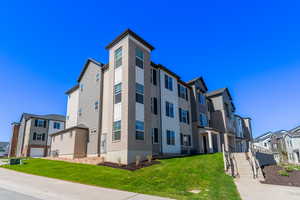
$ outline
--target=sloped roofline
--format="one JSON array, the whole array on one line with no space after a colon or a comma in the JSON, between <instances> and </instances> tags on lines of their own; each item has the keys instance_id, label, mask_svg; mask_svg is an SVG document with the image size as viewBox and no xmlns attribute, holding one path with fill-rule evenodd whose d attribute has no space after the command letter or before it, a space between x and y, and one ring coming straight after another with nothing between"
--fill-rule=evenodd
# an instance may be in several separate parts
<instances>
[{"instance_id":1,"label":"sloped roofline","mask_svg":"<svg viewBox=\"0 0 300 200\"><path fill-rule=\"evenodd\" d=\"M91 58L88 58L84 66L83 70L82 70L78 79L77 82L80 82L83 76L87 69L90 62L91 62L99 66L99 67L103 67L104 65L104 64L97 61Z\"/></svg>"},{"instance_id":2,"label":"sloped roofline","mask_svg":"<svg viewBox=\"0 0 300 200\"><path fill-rule=\"evenodd\" d=\"M197 77L187 82L188 85L194 84L197 80L200 80L205 88L206 91L208 91L208 88L202 76L201 77Z\"/></svg>"}]
</instances>

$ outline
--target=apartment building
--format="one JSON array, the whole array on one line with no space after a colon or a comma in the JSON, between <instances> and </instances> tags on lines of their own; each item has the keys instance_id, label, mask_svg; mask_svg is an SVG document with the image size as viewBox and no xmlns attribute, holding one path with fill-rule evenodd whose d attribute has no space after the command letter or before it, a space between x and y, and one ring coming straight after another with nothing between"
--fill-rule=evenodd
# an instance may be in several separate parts
<instances>
[{"instance_id":1,"label":"apartment building","mask_svg":"<svg viewBox=\"0 0 300 200\"><path fill-rule=\"evenodd\" d=\"M223 125L229 120L223 117L221 122L213 122L219 119L217 113L224 113L226 108L218 108L218 104L224 104L225 98L229 106L233 105L227 88L221 94L208 93L208 89L202 77L185 82L175 73L161 64L157 64L151 61L151 53L155 48L131 30L126 30L111 42L106 48L109 55L109 61L105 64L88 58L77 80L77 84L65 93L68 95L66 129L52 134L51 152L53 156L73 158L86 157L104 157L107 161L127 164L133 162L138 158L145 159L147 155L174 154L188 154L192 152L205 153L220 152L223 142L229 149L230 134L234 135L234 131L230 129L228 125ZM222 102L217 100L218 95L222 96ZM227 109L231 109L230 116L235 110L231 108Z\"/></svg>"},{"instance_id":2,"label":"apartment building","mask_svg":"<svg viewBox=\"0 0 300 200\"><path fill-rule=\"evenodd\" d=\"M12 123L12 131L11 144L9 152L9 157L43 157L48 155L50 150L51 141L49 135L50 134L59 131L63 130L65 127L65 116L59 115L38 115L23 113L19 122L15 123Z\"/></svg>"},{"instance_id":3,"label":"apartment building","mask_svg":"<svg viewBox=\"0 0 300 200\"><path fill-rule=\"evenodd\" d=\"M252 134L251 129L252 131L251 124L251 119L249 118L244 118L240 116L235 114L234 116L235 118L235 125L236 129L235 131L236 135L235 144L235 151L238 152L247 152L249 148L249 142L253 141L252 140Z\"/></svg>"}]
</instances>

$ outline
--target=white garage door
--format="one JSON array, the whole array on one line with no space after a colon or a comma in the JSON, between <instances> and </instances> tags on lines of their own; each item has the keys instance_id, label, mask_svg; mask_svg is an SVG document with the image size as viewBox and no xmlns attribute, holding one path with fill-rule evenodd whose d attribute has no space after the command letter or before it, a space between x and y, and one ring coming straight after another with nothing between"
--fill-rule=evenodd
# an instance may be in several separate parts
<instances>
[{"instance_id":1,"label":"white garage door","mask_svg":"<svg viewBox=\"0 0 300 200\"><path fill-rule=\"evenodd\" d=\"M43 157L44 155L44 148L31 148L30 151L30 157Z\"/></svg>"}]
</instances>

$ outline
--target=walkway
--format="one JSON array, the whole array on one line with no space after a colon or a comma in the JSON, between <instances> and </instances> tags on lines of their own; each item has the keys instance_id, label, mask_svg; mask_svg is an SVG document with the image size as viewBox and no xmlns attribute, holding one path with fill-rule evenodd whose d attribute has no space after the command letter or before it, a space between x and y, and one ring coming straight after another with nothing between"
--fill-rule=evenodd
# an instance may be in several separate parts
<instances>
[{"instance_id":1,"label":"walkway","mask_svg":"<svg viewBox=\"0 0 300 200\"><path fill-rule=\"evenodd\" d=\"M244 153L236 153L235 155L236 161L237 159L238 170L240 177L235 179L235 182L242 199L243 200L300 200L300 187L292 187L264 184L260 183L258 179L253 179L250 166L246 158Z\"/></svg>"},{"instance_id":2,"label":"walkway","mask_svg":"<svg viewBox=\"0 0 300 200\"><path fill-rule=\"evenodd\" d=\"M0 168L0 191L1 199L32 200L80 200L84 199L89 200L97 200L101 199L106 200L167 200L167 198L163 198L154 196L140 194L98 187L91 186L75 183L48 178L32 175L21 173L6 169Z\"/></svg>"}]
</instances>

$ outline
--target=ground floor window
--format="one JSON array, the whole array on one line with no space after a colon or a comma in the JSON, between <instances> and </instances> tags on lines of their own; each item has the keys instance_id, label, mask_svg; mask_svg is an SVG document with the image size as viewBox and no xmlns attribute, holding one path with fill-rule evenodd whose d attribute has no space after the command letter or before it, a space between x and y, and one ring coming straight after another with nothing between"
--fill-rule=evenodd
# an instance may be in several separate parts
<instances>
[{"instance_id":1,"label":"ground floor window","mask_svg":"<svg viewBox=\"0 0 300 200\"><path fill-rule=\"evenodd\" d=\"M181 134L180 137L181 141L181 145L184 146L191 146L191 137L192 136L188 135Z\"/></svg>"},{"instance_id":2,"label":"ground floor window","mask_svg":"<svg viewBox=\"0 0 300 200\"><path fill-rule=\"evenodd\" d=\"M170 145L175 145L175 132L170 130L169 130L166 131L167 135L167 144Z\"/></svg>"},{"instance_id":3,"label":"ground floor window","mask_svg":"<svg viewBox=\"0 0 300 200\"><path fill-rule=\"evenodd\" d=\"M158 128L152 128L152 143L154 144L158 144L159 143L159 139Z\"/></svg>"},{"instance_id":4,"label":"ground floor window","mask_svg":"<svg viewBox=\"0 0 300 200\"><path fill-rule=\"evenodd\" d=\"M136 120L136 140L144 140L144 123L145 122L141 121Z\"/></svg>"},{"instance_id":5,"label":"ground floor window","mask_svg":"<svg viewBox=\"0 0 300 200\"><path fill-rule=\"evenodd\" d=\"M113 124L113 132L112 139L113 141L120 140L121 138L121 120L117 121L116 120Z\"/></svg>"}]
</instances>

